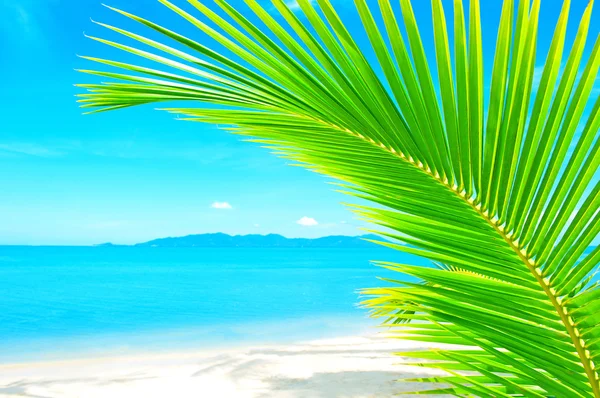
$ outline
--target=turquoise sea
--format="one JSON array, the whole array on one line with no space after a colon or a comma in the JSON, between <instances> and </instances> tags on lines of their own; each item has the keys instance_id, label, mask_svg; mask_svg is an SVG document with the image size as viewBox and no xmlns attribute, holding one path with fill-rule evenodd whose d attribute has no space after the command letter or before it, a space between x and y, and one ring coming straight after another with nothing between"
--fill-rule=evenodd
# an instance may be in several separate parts
<instances>
[{"instance_id":1,"label":"turquoise sea","mask_svg":"<svg viewBox=\"0 0 600 398\"><path fill-rule=\"evenodd\" d=\"M164 350L292 341L350 335L366 331L376 325L359 306L358 289L384 285L376 276L398 277L368 262L374 260L424 262L392 250L378 247L370 249L241 249L128 247L32 247L0 246L0 362L43 360L85 355L111 355L143 350Z\"/></svg>"}]
</instances>

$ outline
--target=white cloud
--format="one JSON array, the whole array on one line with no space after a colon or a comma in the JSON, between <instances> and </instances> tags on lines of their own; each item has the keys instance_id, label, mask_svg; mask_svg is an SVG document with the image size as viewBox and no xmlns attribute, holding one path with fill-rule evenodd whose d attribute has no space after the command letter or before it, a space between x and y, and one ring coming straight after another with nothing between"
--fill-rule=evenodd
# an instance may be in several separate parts
<instances>
[{"instance_id":1,"label":"white cloud","mask_svg":"<svg viewBox=\"0 0 600 398\"><path fill-rule=\"evenodd\" d=\"M216 209L227 210L232 209L232 206L227 202L214 202L211 206L211 207Z\"/></svg>"},{"instance_id":2,"label":"white cloud","mask_svg":"<svg viewBox=\"0 0 600 398\"><path fill-rule=\"evenodd\" d=\"M318 223L315 219L310 217L305 216L297 220L297 224L304 226L311 227L309 226L314 226L318 225Z\"/></svg>"}]
</instances>

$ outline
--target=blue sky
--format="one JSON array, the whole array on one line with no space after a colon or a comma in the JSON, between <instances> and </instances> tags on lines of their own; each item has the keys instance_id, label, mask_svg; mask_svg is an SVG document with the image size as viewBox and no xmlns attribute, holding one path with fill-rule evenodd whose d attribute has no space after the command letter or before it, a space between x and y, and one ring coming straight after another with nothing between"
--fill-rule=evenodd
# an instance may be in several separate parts
<instances>
[{"instance_id":1,"label":"blue sky","mask_svg":"<svg viewBox=\"0 0 600 398\"><path fill-rule=\"evenodd\" d=\"M111 38L103 29L91 23L90 18L133 29L135 25L101 6L100 0L0 0L0 71L3 77L0 104L0 244L90 244L102 242L133 243L159 237L221 231L234 234L267 233L312 237L333 234L357 234L360 223L339 203L349 199L334 191L325 178L296 167L291 167L255 144L246 143L212 126L174 121L171 115L153 111L148 107L90 116L83 116L73 97L78 91L73 83L95 81L73 70L91 66L75 54L124 59L122 54L84 38L83 32ZM151 19L186 34L195 34L193 30L155 0L106 0L109 4ZM484 1L483 18L486 69L490 72L501 1ZM562 0L543 0L538 65L542 65ZM414 1L426 44L431 49L430 9L427 1ZM572 21L568 40L572 39L587 1L573 0ZM351 25L359 20L349 1L336 0L343 18ZM592 38L600 25L600 13L596 9L592 22ZM230 2L243 8L241 0Z\"/></svg>"}]
</instances>

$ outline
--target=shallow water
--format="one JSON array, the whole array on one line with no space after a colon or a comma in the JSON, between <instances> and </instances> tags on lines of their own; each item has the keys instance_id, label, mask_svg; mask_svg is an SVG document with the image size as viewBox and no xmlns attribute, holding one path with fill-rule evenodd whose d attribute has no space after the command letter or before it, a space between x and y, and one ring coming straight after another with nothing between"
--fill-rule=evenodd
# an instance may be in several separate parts
<instances>
[{"instance_id":1,"label":"shallow water","mask_svg":"<svg viewBox=\"0 0 600 398\"><path fill-rule=\"evenodd\" d=\"M360 300L357 289L383 285L375 276L392 276L387 271L369 264L369 260L390 260L400 262L424 262L388 249L243 249L122 247L0 247L0 361L34 360L68 356L81 351L107 354L142 349L169 349L175 346L194 346L236 345L252 342L290 341L355 334L374 324L357 304Z\"/></svg>"}]
</instances>

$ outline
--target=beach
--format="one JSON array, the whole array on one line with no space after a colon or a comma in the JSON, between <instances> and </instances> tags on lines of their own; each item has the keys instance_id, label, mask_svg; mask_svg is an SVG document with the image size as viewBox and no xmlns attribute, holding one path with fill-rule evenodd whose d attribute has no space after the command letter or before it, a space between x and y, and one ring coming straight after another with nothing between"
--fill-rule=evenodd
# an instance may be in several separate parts
<instances>
[{"instance_id":1,"label":"beach","mask_svg":"<svg viewBox=\"0 0 600 398\"><path fill-rule=\"evenodd\" d=\"M166 398L276 397L329 398L390 397L412 387L395 379L426 375L424 368L402 366L403 358L393 352L428 348L422 344L382 338L379 334L378 320L368 318L366 310L358 306L360 288L385 284L377 276L393 276L369 264L371 258L388 258L400 262L414 261L409 256L380 249L235 249L116 247L0 247L0 280L4 282L3 298L0 302L0 398Z\"/></svg>"},{"instance_id":2,"label":"beach","mask_svg":"<svg viewBox=\"0 0 600 398\"><path fill-rule=\"evenodd\" d=\"M157 398L169 397L186 398L196 397L277 398L357 398L403 396L401 392L410 390L414 385L394 381L404 377L420 377L434 373L424 368L401 365L406 359L392 353L427 348L424 344L387 338L379 334L307 341L290 344L254 345L230 349L221 348L154 353L150 352L124 356L105 356L58 361L5 364L0 365L0 398L129 398L134 397Z\"/></svg>"}]
</instances>

